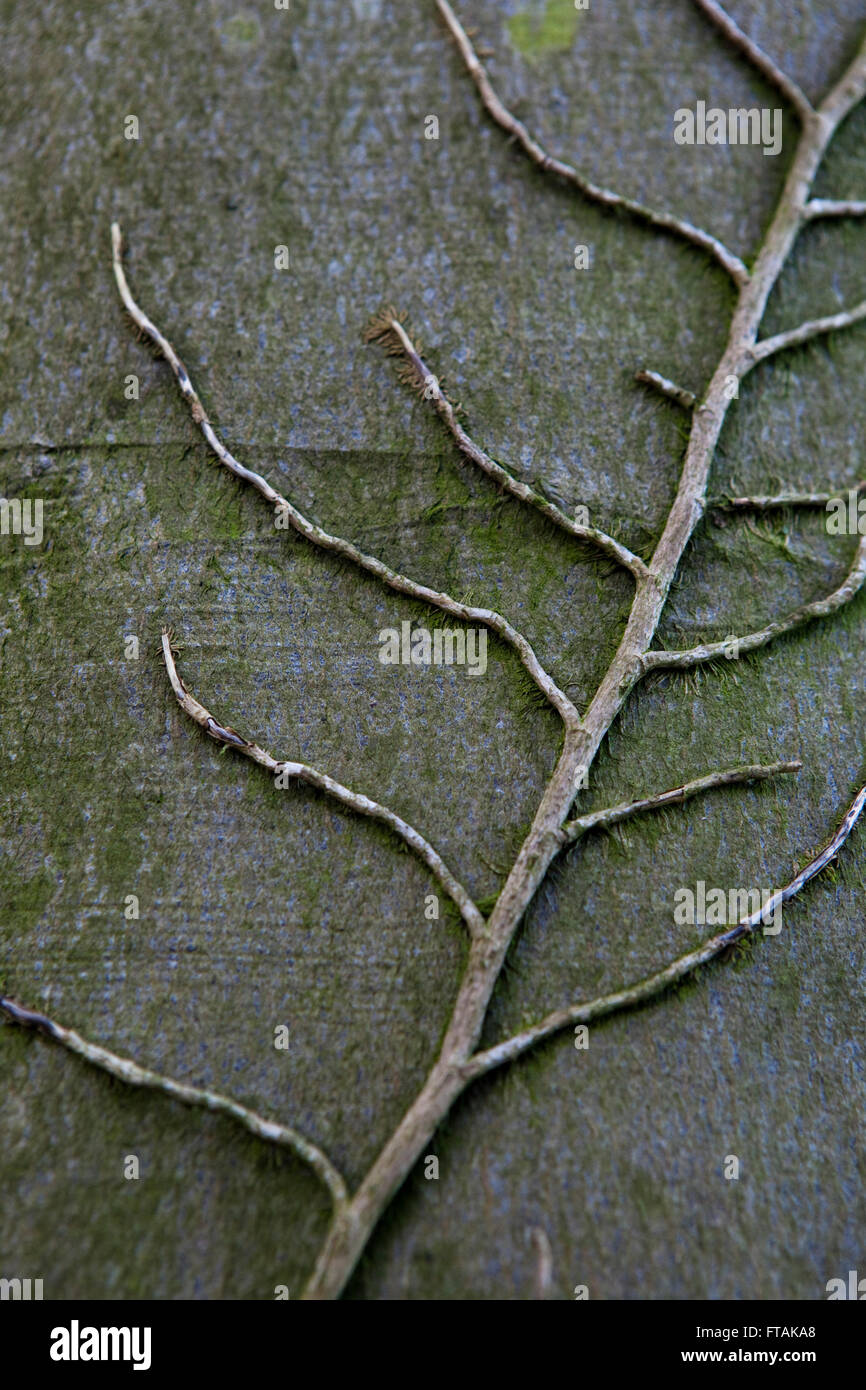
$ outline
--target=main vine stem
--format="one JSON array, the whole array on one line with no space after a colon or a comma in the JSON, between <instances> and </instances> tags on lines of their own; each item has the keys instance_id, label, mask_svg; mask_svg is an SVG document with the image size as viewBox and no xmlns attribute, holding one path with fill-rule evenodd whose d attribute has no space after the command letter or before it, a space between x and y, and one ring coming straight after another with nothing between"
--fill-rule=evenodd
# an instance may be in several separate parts
<instances>
[{"instance_id":1,"label":"main vine stem","mask_svg":"<svg viewBox=\"0 0 866 1390\"><path fill-rule=\"evenodd\" d=\"M677 493L645 578L639 578L630 614L618 650L582 720L566 716L563 747L528 834L483 933L470 944L467 963L440 1053L422 1088L351 1199L338 1208L303 1297L312 1300L337 1298L344 1288L384 1210L413 1167L452 1105L472 1079L466 1068L479 1040L489 1003L520 921L563 843L561 831L575 797L578 769L590 767L602 741L644 671L644 655L651 647L670 588L687 545L704 511L709 472L731 397L730 378L740 379L754 366L752 356L766 304L803 225L810 219L806 210L811 186L831 138L853 106L866 95L866 40L849 68L818 109L802 113L802 135L774 216L748 279L740 286L726 346L703 399L695 411Z\"/></svg>"}]
</instances>

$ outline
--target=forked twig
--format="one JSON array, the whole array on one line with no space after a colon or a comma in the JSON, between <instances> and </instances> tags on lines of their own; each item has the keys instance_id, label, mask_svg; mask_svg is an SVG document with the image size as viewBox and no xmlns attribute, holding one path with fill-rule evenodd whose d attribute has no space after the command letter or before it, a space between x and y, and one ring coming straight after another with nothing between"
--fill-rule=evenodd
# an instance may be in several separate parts
<instances>
[{"instance_id":1,"label":"forked twig","mask_svg":"<svg viewBox=\"0 0 866 1390\"><path fill-rule=\"evenodd\" d=\"M283 1126L275 1127L219 1096L182 1086L107 1053L10 1000L0 1001L11 1021L41 1029L121 1078L233 1115L262 1136L272 1137L306 1158L329 1186L334 1203L334 1219L303 1297L311 1299L335 1297L343 1290L380 1217L458 1097L472 1080L515 1058L566 1025L591 1020L649 1000L742 938L809 881L839 852L864 808L866 786L859 792L829 845L761 909L657 973L625 989L551 1013L540 1023L493 1047L477 1052L490 1002L522 919L556 856L580 835L646 810L668 806L713 787L795 770L795 763L728 769L663 793L569 820L580 774L587 772L635 685L649 669L686 666L727 653L731 639L676 653L652 649L668 594L706 507L707 488L715 451L730 405L729 381L779 350L857 321L864 305L757 342L766 305L803 227L818 215L859 215L859 206L808 202L813 180L836 129L866 92L866 42L815 112L802 92L740 29L713 0L697 0L702 11L791 102L803 123L781 195L751 269L713 236L669 214L660 214L589 182L570 166L550 157L501 101L448 0L436 2L488 113L517 142L536 166L567 182L603 206L628 211L655 228L671 232L707 252L729 273L738 291L725 347L692 418L676 493L649 566L602 533L582 535L631 570L638 582L617 650L582 718L541 666L525 639L499 614L458 603L447 595L415 583L307 520L259 475L238 463L219 441L176 353L131 297L122 266L119 227L112 228L114 271L120 294L137 327L163 352L209 445L225 468L254 486L300 534L321 548L340 554L394 589L466 621L482 622L507 640L564 722L562 748L530 827L483 930L465 902L462 913L471 930L466 965L449 1021L427 1078L350 1199L340 1176L322 1153ZM212 737L268 767L312 782L364 814L376 814L405 838L410 828L375 803L352 801L356 794L300 763L279 764L229 726L221 725L184 687L173 665L169 638L162 643L175 694L186 712ZM741 650L752 650L805 621L831 613L854 597L866 575L866 537L844 582L833 594L738 642ZM480 450L456 422L454 409L441 392L430 396L463 451L508 491L544 511L537 497ZM426 378L424 361L393 314L385 330L397 341L412 376ZM694 403L688 394L653 372L641 378L690 410ZM445 885L447 871L425 840L426 863ZM552 507L544 513L561 527L566 514Z\"/></svg>"},{"instance_id":2,"label":"forked twig","mask_svg":"<svg viewBox=\"0 0 866 1390\"><path fill-rule=\"evenodd\" d=\"M515 650L526 670L567 725L579 725L579 716L574 705L542 666L526 638L505 618L493 610L460 603L447 594L416 582L393 570L377 558L366 554L345 539L333 536L309 520L259 474L239 463L224 446L214 431L186 370L170 343L138 305L131 294L122 263L123 241L119 224L113 223L111 228L113 268L116 282L125 307L138 328L150 338L166 358L191 409L192 415L219 461L235 476L251 484L277 511L278 516L316 546L346 558L396 591L433 606L463 621L480 623L494 631Z\"/></svg>"},{"instance_id":3,"label":"forked twig","mask_svg":"<svg viewBox=\"0 0 866 1390\"><path fill-rule=\"evenodd\" d=\"M791 899L837 855L854 828L866 804L866 786L863 786L849 808L838 830L825 848L783 888L772 895L760 909L741 920L738 924L704 942L699 948L676 959L662 970L624 989L552 1012L537 1024L484 1051L475 1054L463 1069L467 1082L515 1059L543 1040L572 1024L589 1023L596 1019L631 1008L655 998L729 947L744 939L773 915L780 904Z\"/></svg>"}]
</instances>

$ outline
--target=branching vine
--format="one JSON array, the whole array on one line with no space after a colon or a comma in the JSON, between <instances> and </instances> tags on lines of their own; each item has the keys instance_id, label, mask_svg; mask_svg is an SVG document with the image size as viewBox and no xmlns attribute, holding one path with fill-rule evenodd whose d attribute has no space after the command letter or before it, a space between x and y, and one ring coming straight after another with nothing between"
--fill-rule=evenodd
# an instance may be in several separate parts
<instances>
[{"instance_id":1,"label":"branching vine","mask_svg":"<svg viewBox=\"0 0 866 1390\"><path fill-rule=\"evenodd\" d=\"M260 475L234 459L215 432L186 370L170 343L134 300L125 276L120 227L112 225L113 269L120 297L135 326L164 356L210 448L223 466L256 489L280 518L314 546L340 555L397 592L434 606L458 621L484 624L511 647L563 725L558 759L522 846L487 917L427 839L394 811L303 763L281 762L216 718L188 691L177 670L169 629L162 634L162 652L171 687L182 710L214 739L242 754L274 776L305 780L356 813L385 823L418 856L457 905L469 937L464 972L437 1058L417 1096L353 1194L324 1152L286 1125L270 1121L222 1096L158 1075L81 1038L76 1032L8 998L0 1001L9 1022L34 1029L129 1084L150 1087L182 1102L228 1114L265 1140L288 1147L312 1168L331 1194L333 1213L330 1228L304 1293L309 1300L340 1296L385 1209L466 1086L566 1027L637 1006L660 993L757 929L778 904L793 897L840 852L866 806L866 786L858 791L826 846L759 910L644 980L597 999L564 1005L523 1031L479 1053L477 1048L493 992L524 914L556 857L596 831L719 788L796 773L799 761L721 769L676 788L585 815L570 815L578 787L629 696L648 671L681 670L723 656L731 639L679 651L654 648L659 622L686 548L710 505L723 505L735 511L820 506L836 494L787 491L775 495L708 500L707 487L718 440L730 405L729 378L741 380L758 365L817 336L853 327L866 317L866 302L759 340L767 300L803 227L819 218L863 217L866 202L812 199L809 191L829 145L843 121L866 94L866 39L844 74L817 107L713 0L694 0L708 20L779 92L799 118L801 133L786 181L762 244L749 266L707 231L592 183L569 164L549 154L502 102L475 47L448 0L434 2L486 112L538 167L588 199L682 240L723 268L735 287L736 301L724 350L700 399L647 367L636 377L689 412L690 426L677 491L651 559L646 562L613 536L578 522L492 459L461 425L458 414L396 310L386 309L371 322L365 336L400 358L404 377L430 403L463 455L512 497L536 510L583 546L590 546L631 573L635 593L618 649L585 710L581 714L509 619L492 610L468 605L429 585L403 575L307 518ZM809 622L826 618L851 601L866 581L866 536L858 542L846 576L836 590L737 640L742 652L755 650Z\"/></svg>"}]
</instances>

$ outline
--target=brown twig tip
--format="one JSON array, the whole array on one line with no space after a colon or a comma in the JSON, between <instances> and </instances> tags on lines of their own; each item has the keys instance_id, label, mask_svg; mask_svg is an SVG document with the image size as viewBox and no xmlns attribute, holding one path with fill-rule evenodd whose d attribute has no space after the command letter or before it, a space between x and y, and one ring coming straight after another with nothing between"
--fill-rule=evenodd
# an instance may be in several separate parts
<instances>
[{"instance_id":1,"label":"brown twig tip","mask_svg":"<svg viewBox=\"0 0 866 1390\"><path fill-rule=\"evenodd\" d=\"M174 628L170 626L164 626L161 633L159 645L156 650L158 654L162 656L164 661L164 640L167 640L170 651L174 657L182 650L182 646L176 642Z\"/></svg>"},{"instance_id":2,"label":"brown twig tip","mask_svg":"<svg viewBox=\"0 0 866 1390\"><path fill-rule=\"evenodd\" d=\"M348 559L365 571L374 575L391 589L432 605L465 622L477 621L490 628L515 649L522 663L536 684L567 724L579 721L575 707L542 666L526 638L504 617L494 610L477 607L469 608L442 591L420 583L392 569L376 556L366 554L344 538L330 534L310 520L272 487L264 477L239 462L225 447L205 415L189 376L170 343L135 302L117 257L113 266L119 295L135 321L154 342L158 342L209 446L219 461L233 476L251 484L271 506L278 507L294 529L312 544ZM187 694L172 664L167 664L177 698L182 704ZM414 351L397 315L389 310L387 316L394 331ZM436 406L445 409L446 403L440 393L435 399Z\"/></svg>"},{"instance_id":3,"label":"brown twig tip","mask_svg":"<svg viewBox=\"0 0 866 1390\"><path fill-rule=\"evenodd\" d=\"M408 313L398 312L393 306L389 306L372 317L363 332L363 340L367 343L375 343L384 348L388 356L406 356L407 350L421 353L420 345L413 342L409 335L413 332L408 324Z\"/></svg>"},{"instance_id":4,"label":"brown twig tip","mask_svg":"<svg viewBox=\"0 0 866 1390\"><path fill-rule=\"evenodd\" d=\"M465 414L462 405L453 403L448 397L444 377L436 377L423 358L423 350L405 325L405 318L389 307L371 320L365 333L366 340L387 343L389 355L401 355L406 359L399 372L399 377L422 395L425 401L430 401L450 431L462 452L500 486L521 500L541 511L547 518L572 535L593 544L628 570L643 584L649 570L644 562L616 540L595 528L577 523L552 502L512 475L470 438L457 419L458 414Z\"/></svg>"},{"instance_id":5,"label":"brown twig tip","mask_svg":"<svg viewBox=\"0 0 866 1390\"><path fill-rule=\"evenodd\" d=\"M373 317L362 334L365 342L374 342L383 347L387 355L405 359L398 371L398 378L413 389L421 393L426 392L435 381L435 394L439 395L439 384L428 369L422 359L423 348L407 321L407 315L396 311L393 307L389 306Z\"/></svg>"},{"instance_id":6,"label":"brown twig tip","mask_svg":"<svg viewBox=\"0 0 866 1390\"><path fill-rule=\"evenodd\" d=\"M363 331L362 337L364 342L382 341L394 336L394 322L405 322L407 315L399 312L392 306L387 306L372 316Z\"/></svg>"},{"instance_id":7,"label":"brown twig tip","mask_svg":"<svg viewBox=\"0 0 866 1390\"><path fill-rule=\"evenodd\" d=\"M161 650L166 667L170 675L173 671L177 675L174 660L174 656L179 650L175 642L175 633L173 627L169 626L164 626L161 635Z\"/></svg>"}]
</instances>

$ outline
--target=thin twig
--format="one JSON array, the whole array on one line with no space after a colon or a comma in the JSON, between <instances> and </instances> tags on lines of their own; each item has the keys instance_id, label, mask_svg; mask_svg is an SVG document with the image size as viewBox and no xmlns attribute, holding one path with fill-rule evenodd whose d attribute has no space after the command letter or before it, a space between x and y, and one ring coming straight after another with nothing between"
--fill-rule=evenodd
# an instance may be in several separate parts
<instances>
[{"instance_id":1,"label":"thin twig","mask_svg":"<svg viewBox=\"0 0 866 1390\"><path fill-rule=\"evenodd\" d=\"M418 583L391 569L377 558L367 555L345 539L331 535L310 521L280 494L259 474L239 463L222 444L212 427L184 366L168 341L135 302L128 285L122 263L123 244L120 226L114 222L111 229L114 276L123 302L134 323L157 345L168 362L191 409L192 415L221 464L237 477L252 484L265 499L277 509L277 514L310 542L323 549L343 556L396 591L436 607L462 621L479 623L490 628L515 650L525 668L567 726L579 725L579 716L575 706L544 669L526 638L505 618L493 610L459 603L447 594Z\"/></svg>"},{"instance_id":2,"label":"thin twig","mask_svg":"<svg viewBox=\"0 0 866 1390\"><path fill-rule=\"evenodd\" d=\"M534 1226L530 1232L530 1236L536 1256L536 1266L534 1286L534 1296L536 1300L543 1300L547 1298L551 1288L553 1279L553 1254L549 1238L546 1231L541 1226Z\"/></svg>"},{"instance_id":3,"label":"thin twig","mask_svg":"<svg viewBox=\"0 0 866 1390\"><path fill-rule=\"evenodd\" d=\"M703 792L724 786L764 780L799 771L803 765L798 760L764 765L749 765L711 773L674 789L586 814L568 822L561 828L565 843L571 843L591 831L611 826L642 812L681 803Z\"/></svg>"},{"instance_id":4,"label":"thin twig","mask_svg":"<svg viewBox=\"0 0 866 1390\"><path fill-rule=\"evenodd\" d=\"M818 319L807 321L794 328L757 342L749 351L746 370L783 350L788 349L835 330L852 326L866 317L866 299L851 309Z\"/></svg>"},{"instance_id":5,"label":"thin twig","mask_svg":"<svg viewBox=\"0 0 866 1390\"><path fill-rule=\"evenodd\" d=\"M172 650L170 631L164 630L162 636L162 652L171 685L178 702L188 716L217 742L235 749L273 774L301 780L325 792L355 812L386 824L419 856L455 903L471 935L481 935L486 921L466 889L451 872L437 852L422 835L393 811L371 799L347 788L326 774L300 762L278 761L258 745L245 739L233 729L216 721L207 709L189 692L177 671Z\"/></svg>"},{"instance_id":6,"label":"thin twig","mask_svg":"<svg viewBox=\"0 0 866 1390\"><path fill-rule=\"evenodd\" d=\"M745 33L715 0L694 0L698 6L725 36L753 65L794 107L803 122L815 113L811 103L796 82L792 79L757 45Z\"/></svg>"},{"instance_id":7,"label":"thin twig","mask_svg":"<svg viewBox=\"0 0 866 1390\"><path fill-rule=\"evenodd\" d=\"M348 1201L346 1184L336 1167L319 1148L293 1129L279 1122L267 1120L255 1112L229 1098L208 1089L193 1087L142 1067L138 1063L85 1040L76 1032L62 1026L55 1021L4 996L0 1001L0 1008L13 1023L40 1031L102 1070L130 1085L156 1090L183 1103L226 1115L238 1122L258 1137L290 1149L312 1169L329 1190L335 1211L344 1208Z\"/></svg>"},{"instance_id":8,"label":"thin twig","mask_svg":"<svg viewBox=\"0 0 866 1390\"><path fill-rule=\"evenodd\" d=\"M636 373L635 380L653 387L662 394L687 410L692 410L696 403L696 397L692 392L680 387L670 380L652 370L641 370Z\"/></svg>"},{"instance_id":9,"label":"thin twig","mask_svg":"<svg viewBox=\"0 0 866 1390\"><path fill-rule=\"evenodd\" d=\"M592 183L571 166L549 155L521 122L505 106L496 93L488 75L464 29L447 0L436 0L437 6L457 45L464 63L478 90L485 108L495 122L517 141L529 158L543 170L557 176L576 187L584 196L606 207L622 209L653 227L670 232L708 252L727 272L738 286L748 283L749 274L745 264L715 237L685 220L668 213L658 213L640 203Z\"/></svg>"},{"instance_id":10,"label":"thin twig","mask_svg":"<svg viewBox=\"0 0 866 1390\"><path fill-rule=\"evenodd\" d=\"M806 205L804 213L807 220L850 216L855 217L866 216L866 201L848 200L811 199Z\"/></svg>"},{"instance_id":11,"label":"thin twig","mask_svg":"<svg viewBox=\"0 0 866 1390\"><path fill-rule=\"evenodd\" d=\"M866 41L822 102L817 116L805 122L777 205L755 259L751 277L739 261L732 268L739 290L725 345L691 425L677 491L650 564L651 582L637 585L631 609L616 652L584 714L580 728L566 729L562 749L528 833L487 922L487 938L471 944L468 962L438 1055L425 1082L353 1196L351 1217L335 1222L304 1292L305 1299L333 1298L344 1288L380 1216L471 1077L464 1072L480 1039L493 993L524 913L561 849L560 832L573 804L577 781L591 765L603 741L640 678L670 590L692 536L706 509L706 490L718 440L731 406L730 379L739 374L757 337L769 297L804 226L803 206L831 139L848 112L866 95ZM492 116L519 141L539 166L556 174L570 172L548 158L497 100L476 56L445 0L436 0Z\"/></svg>"},{"instance_id":12,"label":"thin twig","mask_svg":"<svg viewBox=\"0 0 866 1390\"><path fill-rule=\"evenodd\" d=\"M732 945L742 940L773 915L780 904L792 898L839 853L866 805L866 786L863 786L849 808L837 832L826 847L789 883L775 894L758 910L724 932L708 940L695 950L676 959L664 969L622 990L553 1012L534 1026L472 1057L462 1070L468 1082L498 1067L514 1060L541 1041L571 1024L588 1023L598 1018L630 1008L654 998Z\"/></svg>"},{"instance_id":13,"label":"thin twig","mask_svg":"<svg viewBox=\"0 0 866 1390\"><path fill-rule=\"evenodd\" d=\"M718 508L736 510L768 510L799 507L808 508L825 507L830 501L847 500L846 492L805 493L783 492L772 495L762 495L725 498L714 501L711 505ZM849 490L857 496L866 490L866 479Z\"/></svg>"},{"instance_id":14,"label":"thin twig","mask_svg":"<svg viewBox=\"0 0 866 1390\"><path fill-rule=\"evenodd\" d=\"M650 650L644 654L644 670L665 669L681 669L727 655L733 647L738 653L746 653L764 646L777 637L797 628L810 620L827 616L846 604L857 594L866 579L866 535L859 542L852 565L842 584L827 597L802 606L790 614L760 630L741 636L731 636L723 640L682 650Z\"/></svg>"},{"instance_id":15,"label":"thin twig","mask_svg":"<svg viewBox=\"0 0 866 1390\"><path fill-rule=\"evenodd\" d=\"M406 359L409 369L405 379L427 399L431 401L464 454L508 492L536 509L561 529L579 540L593 545L632 573L639 582L645 581L649 573L646 564L625 546L599 529L577 523L561 509L526 484L517 479L473 441L457 420L455 410L438 380L423 359L419 349L409 335L400 316L390 307L372 320L365 333L365 341L378 342L389 350L397 346Z\"/></svg>"},{"instance_id":16,"label":"thin twig","mask_svg":"<svg viewBox=\"0 0 866 1390\"><path fill-rule=\"evenodd\" d=\"M549 157L500 102L447 0L437 0L437 9L445 19L489 113L541 169L565 179L602 204L632 211L654 226L674 232L706 250L731 274L739 290L724 349L692 420L676 492L650 564L650 582L639 582L618 647L582 719L569 716L570 701L558 706L566 720L562 747L531 824L482 933L472 938L462 979L437 1055L424 1082L346 1206L337 1213L303 1295L307 1299L335 1298L344 1288L382 1214L471 1078L492 1066L476 1055L493 993L524 915L562 847L562 828L570 814L579 780L590 766L636 684L653 663L651 649L670 589L706 507L706 491L718 441L731 406L730 379L748 369L767 303L806 222L805 203L830 141L847 115L866 94L866 41L814 114L805 121L780 197L749 274L742 262L708 234L587 184L573 169ZM391 574L344 543L311 531L309 522L284 503L290 523L316 543L339 551L395 586ZM637 994L608 996L601 1003L601 1013L635 1002L667 984L667 974L637 988ZM271 500L282 501L259 476L235 464L216 441L217 456L239 476L250 481ZM829 610L850 598L845 585L830 599L800 611L799 620ZM246 747L246 739L215 723L207 731L221 742ZM200 403L174 368L200 422L205 418ZM849 589L863 578L851 571ZM515 1054L504 1052L494 1049L499 1061ZM418 586L403 591L425 597ZM551 1016L561 1027L563 1014ZM848 813L855 819L863 805ZM533 1032L526 1047L540 1036Z\"/></svg>"}]
</instances>

